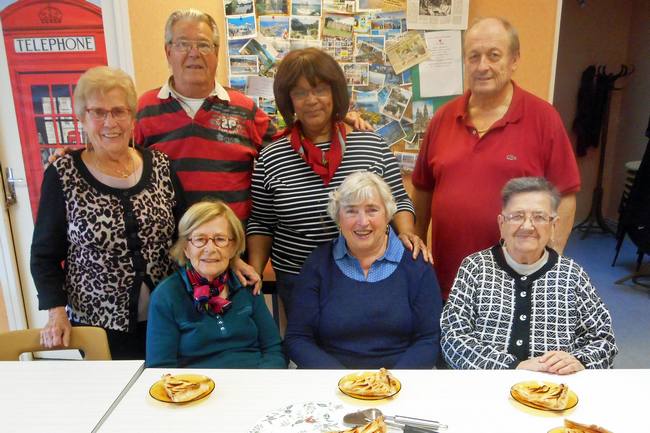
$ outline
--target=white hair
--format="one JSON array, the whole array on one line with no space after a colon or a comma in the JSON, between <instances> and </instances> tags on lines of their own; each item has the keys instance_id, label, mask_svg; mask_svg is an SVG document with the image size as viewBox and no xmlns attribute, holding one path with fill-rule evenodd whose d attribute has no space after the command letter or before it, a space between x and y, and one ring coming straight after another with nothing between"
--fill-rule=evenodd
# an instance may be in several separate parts
<instances>
[{"instance_id":1,"label":"white hair","mask_svg":"<svg viewBox=\"0 0 650 433\"><path fill-rule=\"evenodd\" d=\"M371 197L373 193L377 193L382 201L386 210L389 222L397 211L395 200L388 185L381 177L374 173L367 171L357 171L347 176L340 186L329 194L328 213L333 220L338 224L339 222L339 211L343 206L355 204L359 203Z\"/></svg>"}]
</instances>

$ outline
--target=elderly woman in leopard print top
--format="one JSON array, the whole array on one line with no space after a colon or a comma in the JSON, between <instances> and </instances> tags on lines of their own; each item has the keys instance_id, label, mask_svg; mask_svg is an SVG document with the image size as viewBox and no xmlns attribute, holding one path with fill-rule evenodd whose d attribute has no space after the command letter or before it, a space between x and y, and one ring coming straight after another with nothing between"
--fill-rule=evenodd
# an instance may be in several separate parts
<instances>
[{"instance_id":1,"label":"elderly woman in leopard print top","mask_svg":"<svg viewBox=\"0 0 650 433\"><path fill-rule=\"evenodd\" d=\"M41 334L41 343L47 347L68 346L71 325L90 325L106 329L113 359L144 359L147 310L150 291L164 278L172 272L173 265L168 253L175 234L176 222L182 213L184 204L168 158L160 152L128 146L132 136L137 97L131 78L121 70L96 66L82 75L74 92L74 109L88 137L86 148L60 157L45 171L31 254L31 270L38 291L39 309L48 310L48 321Z\"/></svg>"}]
</instances>

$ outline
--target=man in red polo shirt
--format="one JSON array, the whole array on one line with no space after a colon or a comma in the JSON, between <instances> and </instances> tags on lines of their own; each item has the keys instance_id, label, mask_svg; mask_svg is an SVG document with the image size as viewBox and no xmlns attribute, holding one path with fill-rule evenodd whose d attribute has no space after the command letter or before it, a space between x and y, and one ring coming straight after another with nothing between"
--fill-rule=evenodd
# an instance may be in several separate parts
<instances>
[{"instance_id":1,"label":"man in red polo shirt","mask_svg":"<svg viewBox=\"0 0 650 433\"><path fill-rule=\"evenodd\" d=\"M412 178L415 189L416 231L423 240L430 220L432 224L431 248L443 298L447 298L462 259L472 253L489 247L499 240L497 217L500 211L500 190L510 178L525 176L544 176L557 187L562 196L558 212L559 219L552 245L561 254L572 228L575 212L575 193L580 189L580 178L573 150L559 115L550 104L518 87L511 79L520 59L518 34L509 22L500 18L484 18L474 23L466 32L464 46L464 64L468 89L465 94L451 101L436 112L428 127Z\"/></svg>"}]
</instances>

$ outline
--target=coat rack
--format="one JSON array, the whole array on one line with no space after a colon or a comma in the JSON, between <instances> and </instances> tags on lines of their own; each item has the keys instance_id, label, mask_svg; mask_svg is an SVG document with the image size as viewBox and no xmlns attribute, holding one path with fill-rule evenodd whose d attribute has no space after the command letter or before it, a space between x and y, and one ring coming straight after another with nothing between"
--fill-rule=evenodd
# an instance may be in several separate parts
<instances>
[{"instance_id":1,"label":"coat rack","mask_svg":"<svg viewBox=\"0 0 650 433\"><path fill-rule=\"evenodd\" d=\"M620 71L615 74L606 72L606 65L601 65L596 68L595 83L596 93L601 92L602 102L602 113L599 117L601 127L599 138L600 148L599 161L596 184L593 191L592 197L591 208L587 217L580 223L574 227L574 230L578 230L582 232L582 239L586 238L592 231L600 231L601 233L614 235L613 230L609 227L602 214L603 180L604 165L605 161L609 119L611 98L613 91L617 91L623 89L620 87L616 87L616 81L633 73L633 69L625 65L621 65ZM577 125L574 121L574 131Z\"/></svg>"}]
</instances>

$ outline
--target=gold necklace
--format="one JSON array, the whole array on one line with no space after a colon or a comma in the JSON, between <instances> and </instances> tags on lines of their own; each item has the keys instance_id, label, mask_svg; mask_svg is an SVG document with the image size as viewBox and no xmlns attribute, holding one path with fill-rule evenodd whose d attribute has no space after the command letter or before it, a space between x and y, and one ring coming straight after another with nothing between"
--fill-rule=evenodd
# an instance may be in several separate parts
<instances>
[{"instance_id":1,"label":"gold necklace","mask_svg":"<svg viewBox=\"0 0 650 433\"><path fill-rule=\"evenodd\" d=\"M110 175L117 174L115 177L126 179L130 176L135 172L135 162L132 153L127 149L129 153L131 164L131 170L119 168L120 167L111 167L107 169L103 164L96 153L94 153L94 160L95 164L100 171L106 174Z\"/></svg>"}]
</instances>

